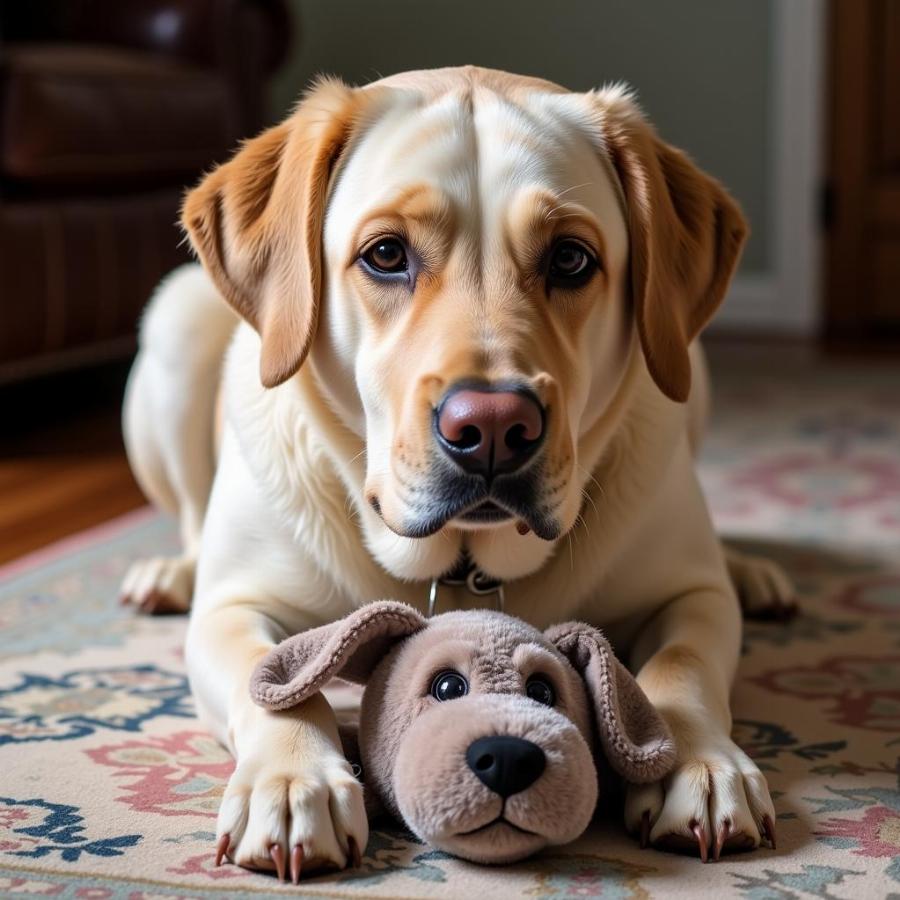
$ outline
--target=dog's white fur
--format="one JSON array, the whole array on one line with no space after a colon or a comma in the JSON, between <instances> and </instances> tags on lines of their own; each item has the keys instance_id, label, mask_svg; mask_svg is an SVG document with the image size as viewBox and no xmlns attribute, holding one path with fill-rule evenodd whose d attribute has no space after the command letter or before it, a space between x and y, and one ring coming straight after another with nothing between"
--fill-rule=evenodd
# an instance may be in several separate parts
<instances>
[{"instance_id":1,"label":"dog's white fur","mask_svg":"<svg viewBox=\"0 0 900 900\"><path fill-rule=\"evenodd\" d=\"M628 237L619 183L586 136L593 126L581 95L534 93L527 117L499 97L480 97L473 110L453 91L423 103L414 81L392 84L331 187L323 235L328 288L309 358L300 371L273 389L260 384L261 337L236 317L199 266L184 267L162 283L147 312L126 402L125 431L135 473L152 500L180 515L184 556L140 564L129 574L124 591L138 604L162 594L187 608L197 565L187 649L189 674L201 716L238 761L219 813L218 835L230 834L229 853L240 864L272 868L271 845L302 846L308 865L346 864L350 836L364 848L368 829L360 788L341 752L334 715L321 695L286 713L269 713L250 702L248 675L262 655L284 636L334 619L375 598L392 597L423 608L429 579L449 569L464 544L481 568L506 580L507 610L541 628L566 619L581 619L603 628L674 730L681 760L675 774L661 783L628 789L625 819L632 832L649 810L654 843L677 835L694 841L696 825L709 845L721 834L756 846L773 809L763 774L730 738L729 690L740 652L740 608L691 460L708 401L704 370L693 348L694 386L688 405L665 398L648 371L628 309ZM397 352L387 332L368 329L347 274L348 239L361 215L413 181L427 181L452 195L465 230L480 240L486 256L505 253L498 230L520 191L536 184L558 193L600 221L605 241L606 295L572 347L577 386L568 393L567 423L577 455L576 485L560 506L564 534L555 542L517 533L513 523L473 531L456 522L427 538L399 537L365 500L371 483L385 484L398 422L388 407L383 374ZM217 458L213 445L216 398L221 384L224 412ZM473 605L471 596L443 587L441 605ZM411 381L422 371L422 359L405 359ZM460 312L459 335L470 335ZM415 140L430 129L434 140Z\"/></svg>"}]
</instances>

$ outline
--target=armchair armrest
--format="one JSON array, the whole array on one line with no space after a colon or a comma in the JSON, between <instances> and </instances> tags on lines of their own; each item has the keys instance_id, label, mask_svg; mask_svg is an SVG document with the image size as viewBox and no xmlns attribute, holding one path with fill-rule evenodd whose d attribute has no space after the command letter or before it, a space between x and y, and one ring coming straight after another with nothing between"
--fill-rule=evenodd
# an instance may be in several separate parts
<instances>
[{"instance_id":1,"label":"armchair armrest","mask_svg":"<svg viewBox=\"0 0 900 900\"><path fill-rule=\"evenodd\" d=\"M253 55L268 75L283 61L291 40L291 20L285 0L115 0L0 0L0 38L4 42L56 42L101 44L161 53L192 64L231 70L234 57L248 40L257 45Z\"/></svg>"}]
</instances>

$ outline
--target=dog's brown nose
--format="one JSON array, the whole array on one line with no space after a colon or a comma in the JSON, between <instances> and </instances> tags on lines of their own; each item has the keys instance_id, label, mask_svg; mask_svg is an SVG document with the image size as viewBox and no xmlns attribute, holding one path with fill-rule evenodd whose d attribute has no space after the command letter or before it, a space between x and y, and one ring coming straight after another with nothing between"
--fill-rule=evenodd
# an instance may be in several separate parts
<instances>
[{"instance_id":1,"label":"dog's brown nose","mask_svg":"<svg viewBox=\"0 0 900 900\"><path fill-rule=\"evenodd\" d=\"M516 471L531 457L539 445L544 433L544 410L535 396L529 391L521 388L493 390L489 388L459 387L448 392L436 410L435 429L439 443L445 453L467 471L488 476L498 473Z\"/></svg>"}]
</instances>

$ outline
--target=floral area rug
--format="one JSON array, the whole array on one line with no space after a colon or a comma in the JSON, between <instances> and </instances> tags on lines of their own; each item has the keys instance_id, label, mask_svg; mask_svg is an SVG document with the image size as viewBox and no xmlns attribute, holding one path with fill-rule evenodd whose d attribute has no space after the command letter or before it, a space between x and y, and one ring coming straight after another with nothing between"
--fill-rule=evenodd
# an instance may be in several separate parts
<instances>
[{"instance_id":1,"label":"floral area rug","mask_svg":"<svg viewBox=\"0 0 900 900\"><path fill-rule=\"evenodd\" d=\"M117 585L131 558L174 550L173 524L146 510L6 567L0 583L0 896L40 895L64 898L203 898L218 893L238 899L280 893L301 897L460 898L650 897L877 898L900 894L900 384L892 374L814 372L802 378L731 378L719 386L713 431L706 446L701 473L719 529L780 558L798 584L802 613L790 624L747 624L743 662L734 694L735 737L768 774L778 815L778 849L725 857L716 864L639 848L623 832L617 810L601 817L582 840L519 865L488 869L454 860L381 823L374 828L361 869L307 880L298 888L279 885L273 877L213 864L215 813L232 762L196 721L182 662L183 619L144 619L117 608Z\"/></svg>"}]
</instances>

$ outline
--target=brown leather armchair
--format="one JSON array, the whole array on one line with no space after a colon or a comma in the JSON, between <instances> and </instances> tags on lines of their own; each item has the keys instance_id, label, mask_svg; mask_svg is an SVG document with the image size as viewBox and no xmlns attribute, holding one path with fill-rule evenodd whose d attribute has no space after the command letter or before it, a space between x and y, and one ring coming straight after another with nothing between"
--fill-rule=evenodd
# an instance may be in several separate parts
<instances>
[{"instance_id":1,"label":"brown leather armchair","mask_svg":"<svg viewBox=\"0 0 900 900\"><path fill-rule=\"evenodd\" d=\"M282 0L0 0L0 382L127 354L132 350L137 320L150 292L163 274L188 257L176 225L182 190L215 162L223 159L241 138L259 130L265 118L264 86L287 52L291 22Z\"/></svg>"}]
</instances>

